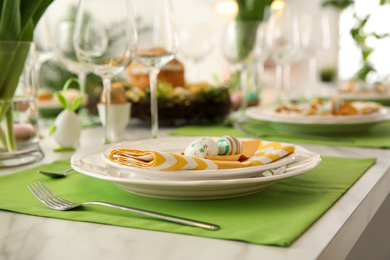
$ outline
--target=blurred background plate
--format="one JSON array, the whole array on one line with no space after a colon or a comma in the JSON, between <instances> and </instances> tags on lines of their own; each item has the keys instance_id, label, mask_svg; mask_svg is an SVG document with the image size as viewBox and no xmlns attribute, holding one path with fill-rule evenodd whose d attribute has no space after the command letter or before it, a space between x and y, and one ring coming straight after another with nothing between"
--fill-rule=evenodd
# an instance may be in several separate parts
<instances>
[{"instance_id":1,"label":"blurred background plate","mask_svg":"<svg viewBox=\"0 0 390 260\"><path fill-rule=\"evenodd\" d=\"M313 116L297 115L280 115L276 116L276 113L272 113L274 107L261 108L259 107L254 107L252 108L248 108L246 112L250 118L267 122L272 127L275 129L291 132L314 134L331 134L354 133L367 131L374 126L382 122L390 120L390 108L385 107L379 111L381 112L371 115L362 115L351 119L352 116L327 116L327 118L319 116L311 117Z\"/></svg>"}]
</instances>

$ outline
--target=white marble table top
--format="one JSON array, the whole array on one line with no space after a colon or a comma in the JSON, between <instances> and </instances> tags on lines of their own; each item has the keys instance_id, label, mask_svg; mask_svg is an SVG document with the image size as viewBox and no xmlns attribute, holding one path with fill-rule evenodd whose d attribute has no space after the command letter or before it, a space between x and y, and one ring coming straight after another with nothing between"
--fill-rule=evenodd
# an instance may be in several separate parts
<instances>
[{"instance_id":1,"label":"white marble table top","mask_svg":"<svg viewBox=\"0 0 390 260\"><path fill-rule=\"evenodd\" d=\"M242 242L223 240L121 227L31 216L4 211L0 211L0 259L38 259L42 260L63 259L140 259L144 260L155 259L220 259L229 260L238 259L242 260L261 259L344 259L381 205L389 193L390 189L390 150L340 147L317 145L302 145L305 147L324 156L357 157L357 158L376 157L378 162L372 167L317 221L299 238L289 247L262 246ZM56 160L70 158L71 153L52 153L56 145L52 138L43 133L45 137L40 143L46 155L43 161L38 164L12 169L1 170L0 175L4 175L44 163L49 163ZM81 139L81 148L87 148L98 144L103 138L102 127L84 128ZM130 125L126 131L127 140L147 139L151 136L148 128ZM162 129L162 137L167 129Z\"/></svg>"}]
</instances>

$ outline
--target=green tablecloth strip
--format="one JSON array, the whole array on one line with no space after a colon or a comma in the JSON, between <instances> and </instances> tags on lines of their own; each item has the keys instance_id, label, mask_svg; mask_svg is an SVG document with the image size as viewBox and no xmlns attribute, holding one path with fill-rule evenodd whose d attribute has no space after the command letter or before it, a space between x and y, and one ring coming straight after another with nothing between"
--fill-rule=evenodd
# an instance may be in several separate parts
<instances>
[{"instance_id":1,"label":"green tablecloth strip","mask_svg":"<svg viewBox=\"0 0 390 260\"><path fill-rule=\"evenodd\" d=\"M350 134L336 135L327 135L330 137L334 137L342 139L352 140L355 142L344 142L323 140L312 138L305 138L293 136L280 135L272 134L273 129L265 123L260 121L252 121L243 125L249 131L260 134L270 134L263 140L270 140L294 143L321 144L327 145L340 146L362 147L379 148L390 148L390 122L384 122L375 126L367 132ZM173 135L196 136L220 136L222 132L225 135L231 135L237 137L250 137L231 126L214 124L216 125L193 125L182 127L172 131L168 132L168 134Z\"/></svg>"},{"instance_id":2,"label":"green tablecloth strip","mask_svg":"<svg viewBox=\"0 0 390 260\"><path fill-rule=\"evenodd\" d=\"M148 198L130 194L110 182L94 178L72 171L65 178L55 179L36 173L36 169L60 171L69 167L69 161L58 161L50 164L0 177L0 209L40 216L79 221L99 223L159 231L194 235L204 237L242 241L257 244L288 246L296 239L349 189L358 178L370 167L375 163L375 159L371 158L364 159L323 157L321 164L310 172L279 181L266 191L252 195L239 198L207 201L179 201ZM82 208L68 211L57 211L49 209L36 199L28 189L27 184L41 181L56 193L71 201L77 202L90 201L102 201L195 219L220 225L221 229L217 231L211 231L168 222L150 217L94 205L89 205Z\"/></svg>"}]
</instances>

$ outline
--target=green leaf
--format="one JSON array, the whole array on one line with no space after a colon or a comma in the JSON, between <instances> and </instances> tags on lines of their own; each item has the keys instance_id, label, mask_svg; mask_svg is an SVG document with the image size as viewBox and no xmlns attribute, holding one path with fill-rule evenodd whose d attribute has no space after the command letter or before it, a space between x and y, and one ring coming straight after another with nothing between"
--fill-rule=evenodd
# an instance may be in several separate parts
<instances>
[{"instance_id":1,"label":"green leaf","mask_svg":"<svg viewBox=\"0 0 390 260\"><path fill-rule=\"evenodd\" d=\"M390 0L381 0L380 3L380 5L390 4Z\"/></svg>"},{"instance_id":2,"label":"green leaf","mask_svg":"<svg viewBox=\"0 0 390 260\"><path fill-rule=\"evenodd\" d=\"M53 1L54 0L20 0L20 4L21 26L21 31L19 39L28 39L27 35L25 34L30 35L31 25L34 29L37 24L39 20L48 7ZM32 39L32 35L30 40L31 41Z\"/></svg>"},{"instance_id":3,"label":"green leaf","mask_svg":"<svg viewBox=\"0 0 390 260\"><path fill-rule=\"evenodd\" d=\"M77 79L79 78L69 78L65 83L63 87L63 93L65 93L69 87L72 82L73 84L73 82L77 83L80 89L80 96L75 99L73 103L66 106L66 109L73 111L77 110L80 106L82 102L84 95L84 85Z\"/></svg>"},{"instance_id":4,"label":"green leaf","mask_svg":"<svg viewBox=\"0 0 390 260\"><path fill-rule=\"evenodd\" d=\"M367 76L371 71L375 71L375 70L370 64L366 63L365 63L359 71L355 74L353 78L356 80L361 81L365 81L365 80Z\"/></svg>"},{"instance_id":5,"label":"green leaf","mask_svg":"<svg viewBox=\"0 0 390 260\"><path fill-rule=\"evenodd\" d=\"M59 92L56 93L57 98L61 105L64 109L68 109L69 106L67 101L65 97Z\"/></svg>"},{"instance_id":6,"label":"green leaf","mask_svg":"<svg viewBox=\"0 0 390 260\"><path fill-rule=\"evenodd\" d=\"M19 0L4 0L3 2L1 15L0 30L0 40L5 40L9 41L18 40L21 32L21 18L19 10Z\"/></svg>"},{"instance_id":7,"label":"green leaf","mask_svg":"<svg viewBox=\"0 0 390 260\"><path fill-rule=\"evenodd\" d=\"M13 115L13 111L12 106L11 108L7 110L5 120L6 131L5 132L6 136L7 146L9 152L14 152L16 151L16 147L15 134L13 130L14 124Z\"/></svg>"},{"instance_id":8,"label":"green leaf","mask_svg":"<svg viewBox=\"0 0 390 260\"><path fill-rule=\"evenodd\" d=\"M83 99L83 97L82 96L78 96L73 102L70 106L69 109L71 111L75 111L81 106Z\"/></svg>"},{"instance_id":9,"label":"green leaf","mask_svg":"<svg viewBox=\"0 0 390 260\"><path fill-rule=\"evenodd\" d=\"M61 147L59 148L53 149L54 152L72 152L76 150L76 149L72 147L64 148L66 147Z\"/></svg>"},{"instance_id":10,"label":"green leaf","mask_svg":"<svg viewBox=\"0 0 390 260\"><path fill-rule=\"evenodd\" d=\"M236 19L239 21L261 21L263 20L264 12L265 8L270 5L273 1L274 0L237 0L238 9L238 13Z\"/></svg>"},{"instance_id":11,"label":"green leaf","mask_svg":"<svg viewBox=\"0 0 390 260\"><path fill-rule=\"evenodd\" d=\"M30 21L26 26L23 33L20 37L20 40L23 41L32 41L33 39L33 35L35 27L35 26L30 18Z\"/></svg>"},{"instance_id":12,"label":"green leaf","mask_svg":"<svg viewBox=\"0 0 390 260\"><path fill-rule=\"evenodd\" d=\"M2 13L3 5L4 4L4 0L0 0L0 15Z\"/></svg>"},{"instance_id":13,"label":"green leaf","mask_svg":"<svg viewBox=\"0 0 390 260\"><path fill-rule=\"evenodd\" d=\"M49 129L49 135L52 135L56 129L56 126L55 125L51 125Z\"/></svg>"},{"instance_id":14,"label":"green leaf","mask_svg":"<svg viewBox=\"0 0 390 260\"><path fill-rule=\"evenodd\" d=\"M368 58L374 51L374 49L372 48L365 48L366 49L362 50L362 53L363 61L366 62Z\"/></svg>"},{"instance_id":15,"label":"green leaf","mask_svg":"<svg viewBox=\"0 0 390 260\"><path fill-rule=\"evenodd\" d=\"M0 68L2 68L2 72L0 74L0 99L8 99L12 98L16 89L21 74L24 68L25 62L30 49L30 45L25 43L17 42L17 44L0 44Z\"/></svg>"},{"instance_id":16,"label":"green leaf","mask_svg":"<svg viewBox=\"0 0 390 260\"><path fill-rule=\"evenodd\" d=\"M352 0L342 0L344 1L336 0L330 0L328 1L324 1L322 4L323 7L332 6L336 8L341 9L341 10L346 8L354 4L354 1Z\"/></svg>"},{"instance_id":17,"label":"green leaf","mask_svg":"<svg viewBox=\"0 0 390 260\"><path fill-rule=\"evenodd\" d=\"M390 34L385 33L387 34L378 34L374 32L373 33L369 34L373 36L377 39L382 39L390 36Z\"/></svg>"}]
</instances>

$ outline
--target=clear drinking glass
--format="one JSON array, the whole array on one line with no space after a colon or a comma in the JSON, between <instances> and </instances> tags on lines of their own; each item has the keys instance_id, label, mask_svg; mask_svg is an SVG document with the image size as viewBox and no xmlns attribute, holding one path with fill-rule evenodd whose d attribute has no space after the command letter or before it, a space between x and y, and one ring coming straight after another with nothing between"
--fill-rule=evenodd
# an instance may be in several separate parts
<instances>
[{"instance_id":1,"label":"clear drinking glass","mask_svg":"<svg viewBox=\"0 0 390 260\"><path fill-rule=\"evenodd\" d=\"M145 0L138 6L134 5L136 17L139 18L139 27L144 28L138 31L138 48L136 56L136 59L144 65L149 71L149 72L151 107L151 138L158 138L158 114L157 91L157 77L160 71L161 67L173 59L178 49L178 35L176 29L176 21L171 2L170 0Z\"/></svg>"},{"instance_id":2,"label":"clear drinking glass","mask_svg":"<svg viewBox=\"0 0 390 260\"><path fill-rule=\"evenodd\" d=\"M213 31L209 23L202 23L193 25L180 31L180 45L179 52L183 57L191 62L190 70L192 71L189 78L191 82L195 83L201 81L200 65L203 60L211 53L214 48L214 44L212 38Z\"/></svg>"},{"instance_id":3,"label":"clear drinking glass","mask_svg":"<svg viewBox=\"0 0 390 260\"><path fill-rule=\"evenodd\" d=\"M300 38L297 18L294 13L293 10L286 5L280 7L276 7L272 6L265 10L266 14L269 18L267 30L267 46L269 47L271 55L276 64L276 88L279 100L284 100L288 99L291 90L286 88L285 82L286 78L283 77L283 68L288 67L300 52ZM287 79L287 84L290 84L290 79Z\"/></svg>"},{"instance_id":4,"label":"clear drinking glass","mask_svg":"<svg viewBox=\"0 0 390 260\"><path fill-rule=\"evenodd\" d=\"M41 68L42 64L49 60L54 56L53 51L54 50L52 33L50 29L49 22L49 13L44 13L46 14L42 16L34 30L33 39L35 45L36 53L36 68L38 73Z\"/></svg>"},{"instance_id":5,"label":"clear drinking glass","mask_svg":"<svg viewBox=\"0 0 390 260\"><path fill-rule=\"evenodd\" d=\"M329 48L330 46L330 23L328 15L325 13L314 14L310 13L304 13L300 15L300 28L302 43L302 47L309 59L309 83L306 87L304 91L304 95L307 99L311 99L313 96L313 94L318 92L317 85L317 57L319 53Z\"/></svg>"},{"instance_id":6,"label":"clear drinking glass","mask_svg":"<svg viewBox=\"0 0 390 260\"><path fill-rule=\"evenodd\" d=\"M228 23L223 33L222 42L222 50L224 57L228 60L231 65L236 65L240 73L241 101L238 118L236 119L245 121L246 117L245 112L248 105L247 94L248 85L247 82L247 72L250 67L256 64L262 64L268 56L268 51L266 47L265 35L266 27L266 23L261 21L239 21L235 20Z\"/></svg>"},{"instance_id":7,"label":"clear drinking glass","mask_svg":"<svg viewBox=\"0 0 390 260\"><path fill-rule=\"evenodd\" d=\"M55 52L58 59L62 66L71 72L77 75L79 81L85 86L86 84L86 78L89 71L81 64L76 55L75 49L73 43L74 21L62 21L58 23L56 28L55 43Z\"/></svg>"},{"instance_id":8,"label":"clear drinking glass","mask_svg":"<svg viewBox=\"0 0 390 260\"><path fill-rule=\"evenodd\" d=\"M123 71L129 64L135 56L137 41L137 35L134 15L132 9L128 0L80 0L76 14L74 33L74 45L77 56L79 60L89 71L102 77L106 110L105 118L106 118L104 143L111 143L109 137L110 127L109 120L111 100L111 81L113 77Z\"/></svg>"},{"instance_id":9,"label":"clear drinking glass","mask_svg":"<svg viewBox=\"0 0 390 260\"><path fill-rule=\"evenodd\" d=\"M0 41L0 62L2 65L3 72L0 76L1 79L0 90L0 169L4 168L24 165L34 163L40 161L44 156L39 144L38 117L37 97L35 44L33 42L13 41Z\"/></svg>"}]
</instances>

